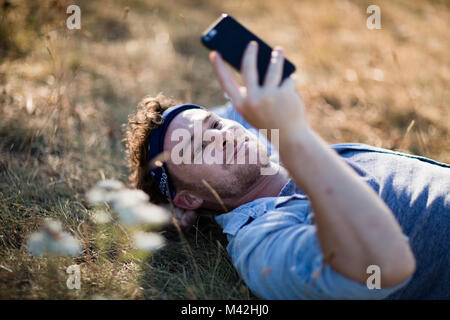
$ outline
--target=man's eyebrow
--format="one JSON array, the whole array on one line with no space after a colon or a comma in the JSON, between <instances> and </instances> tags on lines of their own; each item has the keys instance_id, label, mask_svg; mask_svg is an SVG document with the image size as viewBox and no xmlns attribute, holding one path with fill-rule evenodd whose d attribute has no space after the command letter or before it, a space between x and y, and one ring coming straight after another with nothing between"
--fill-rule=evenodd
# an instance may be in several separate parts
<instances>
[{"instance_id":1,"label":"man's eyebrow","mask_svg":"<svg viewBox=\"0 0 450 320\"><path fill-rule=\"evenodd\" d=\"M208 111L202 121L202 127L203 129L203 125L210 120L213 115L214 117L214 113L210 111ZM194 161L195 151L195 145L194 147L194 151L192 152L191 153L191 161ZM194 135L191 135L190 145L192 146L194 143Z\"/></svg>"},{"instance_id":2,"label":"man's eyebrow","mask_svg":"<svg viewBox=\"0 0 450 320\"><path fill-rule=\"evenodd\" d=\"M207 113L205 117L203 118L202 123L202 129L203 127L203 126L211 117L215 116L215 113L211 112L212 111L207 111ZM192 134L190 139L189 141L185 146L189 145L193 146L194 134ZM191 161L193 161L194 156L195 152L195 148L194 147L194 152L191 153ZM183 148L184 150L184 147Z\"/></svg>"},{"instance_id":3,"label":"man's eyebrow","mask_svg":"<svg viewBox=\"0 0 450 320\"><path fill-rule=\"evenodd\" d=\"M203 129L203 125L215 114L213 112L209 111L208 110L207 114L202 121L202 127ZM190 138L191 145L194 139L194 135L191 135L191 140Z\"/></svg>"},{"instance_id":4,"label":"man's eyebrow","mask_svg":"<svg viewBox=\"0 0 450 320\"><path fill-rule=\"evenodd\" d=\"M205 117L202 121L203 124L206 122L214 115L213 112L209 111L208 111L206 116Z\"/></svg>"}]
</instances>

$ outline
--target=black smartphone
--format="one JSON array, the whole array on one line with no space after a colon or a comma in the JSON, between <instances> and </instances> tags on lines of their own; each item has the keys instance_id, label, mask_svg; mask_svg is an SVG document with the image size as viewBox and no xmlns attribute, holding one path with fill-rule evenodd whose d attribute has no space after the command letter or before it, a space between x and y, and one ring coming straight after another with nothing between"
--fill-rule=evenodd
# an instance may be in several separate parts
<instances>
[{"instance_id":1,"label":"black smartphone","mask_svg":"<svg viewBox=\"0 0 450 320\"><path fill-rule=\"evenodd\" d=\"M271 59L272 48L258 37L247 29L228 14L222 14L222 16L218 19L202 34L201 41L208 49L218 51L225 60L239 72L241 69L241 64L243 55L248 43L254 40L258 42L258 49L257 66L259 78L259 84L262 85ZM292 74L296 68L286 57L284 60L283 73L281 82Z\"/></svg>"}]
</instances>

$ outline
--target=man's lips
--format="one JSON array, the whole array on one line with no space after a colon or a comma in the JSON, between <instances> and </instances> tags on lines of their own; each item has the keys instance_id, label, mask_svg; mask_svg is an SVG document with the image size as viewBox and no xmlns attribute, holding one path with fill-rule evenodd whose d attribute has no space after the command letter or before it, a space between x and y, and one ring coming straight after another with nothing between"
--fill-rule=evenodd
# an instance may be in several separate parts
<instances>
[{"instance_id":1,"label":"man's lips","mask_svg":"<svg viewBox=\"0 0 450 320\"><path fill-rule=\"evenodd\" d=\"M242 140L237 143L236 144L234 150L234 158L236 158L238 153L242 147L245 141L243 138Z\"/></svg>"},{"instance_id":2,"label":"man's lips","mask_svg":"<svg viewBox=\"0 0 450 320\"><path fill-rule=\"evenodd\" d=\"M228 143L224 144L223 154L224 158L224 163L229 164L236 158L240 150L244 144L244 143L249 141L249 137L247 136L241 136L243 137L235 138L233 141L233 157L231 157L231 154L227 156L228 147L230 147ZM228 151L231 152L231 150ZM229 160L231 161L226 161Z\"/></svg>"},{"instance_id":3,"label":"man's lips","mask_svg":"<svg viewBox=\"0 0 450 320\"><path fill-rule=\"evenodd\" d=\"M234 148L234 156L233 154L234 159L237 159L239 153L243 147L245 143L247 143L249 139L247 136L245 136L241 138L237 140L237 141Z\"/></svg>"}]
</instances>

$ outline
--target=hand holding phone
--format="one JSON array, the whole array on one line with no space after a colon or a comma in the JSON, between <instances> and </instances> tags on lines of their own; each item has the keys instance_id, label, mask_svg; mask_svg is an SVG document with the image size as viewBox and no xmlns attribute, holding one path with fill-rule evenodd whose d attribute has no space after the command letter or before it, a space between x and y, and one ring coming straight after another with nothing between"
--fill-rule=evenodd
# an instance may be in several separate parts
<instances>
[{"instance_id":1,"label":"hand holding phone","mask_svg":"<svg viewBox=\"0 0 450 320\"><path fill-rule=\"evenodd\" d=\"M256 41L259 47L257 60L258 78L259 85L263 85L264 81L271 58L272 52L272 48L229 15L223 13L222 16L209 27L203 34L201 39L203 44L209 49L216 51L232 66L238 71L241 71L241 66L243 55L245 49L251 41ZM283 71L281 81L287 78L295 71L295 67L288 59L284 59Z\"/></svg>"},{"instance_id":2,"label":"hand holding phone","mask_svg":"<svg viewBox=\"0 0 450 320\"><path fill-rule=\"evenodd\" d=\"M288 137L293 134L295 135L309 129L306 119L303 105L300 97L296 91L295 84L295 78L291 76L286 79L281 85L278 85L282 77L284 57L281 48L274 51L276 54L272 55L272 58L267 70L266 79L263 86L258 86L256 61L258 50L257 42L252 41L246 49L242 61L242 76L244 80L245 90L241 89L231 75L229 68L225 64L219 53L214 52L210 54L210 59L214 66L222 86L230 98L237 111L244 117L244 119L254 127L260 129L279 129L280 139Z\"/></svg>"},{"instance_id":3,"label":"hand holding phone","mask_svg":"<svg viewBox=\"0 0 450 320\"><path fill-rule=\"evenodd\" d=\"M202 38L203 43L214 51L210 56L222 86L232 101L237 111L253 126L260 129L281 129L285 132L293 132L301 128L308 128L303 106L301 99L295 89L295 80L291 75L295 68L289 61L285 59L281 47L274 50L227 15L223 15L221 19L205 32ZM245 89L239 87L223 60L228 61L234 68L240 71L244 81Z\"/></svg>"}]
</instances>

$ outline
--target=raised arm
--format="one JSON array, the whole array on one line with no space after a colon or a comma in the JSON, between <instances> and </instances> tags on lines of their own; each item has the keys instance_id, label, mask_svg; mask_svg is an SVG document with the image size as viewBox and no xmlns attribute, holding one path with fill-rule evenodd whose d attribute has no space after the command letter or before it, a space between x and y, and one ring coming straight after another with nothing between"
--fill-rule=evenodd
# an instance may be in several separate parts
<instances>
[{"instance_id":1,"label":"raised arm","mask_svg":"<svg viewBox=\"0 0 450 320\"><path fill-rule=\"evenodd\" d=\"M213 51L210 57L224 89L230 97L236 108L252 126L262 129L279 129L280 139L279 152L282 162L297 184L310 198L315 215L315 222L321 249L330 266L339 273L361 283L366 283L367 277L366 269L370 265L378 265L381 270L381 286L386 287L397 285L412 275L415 269L415 260L406 238L391 211L378 195L333 151L329 148L325 141L309 127L301 100L295 89L295 80L292 76L279 85L282 76L283 54L280 48L274 50L271 62L263 86L258 86L256 65L257 43L251 43L244 54L241 73L245 83L246 90L240 89L219 55Z\"/></svg>"}]
</instances>

